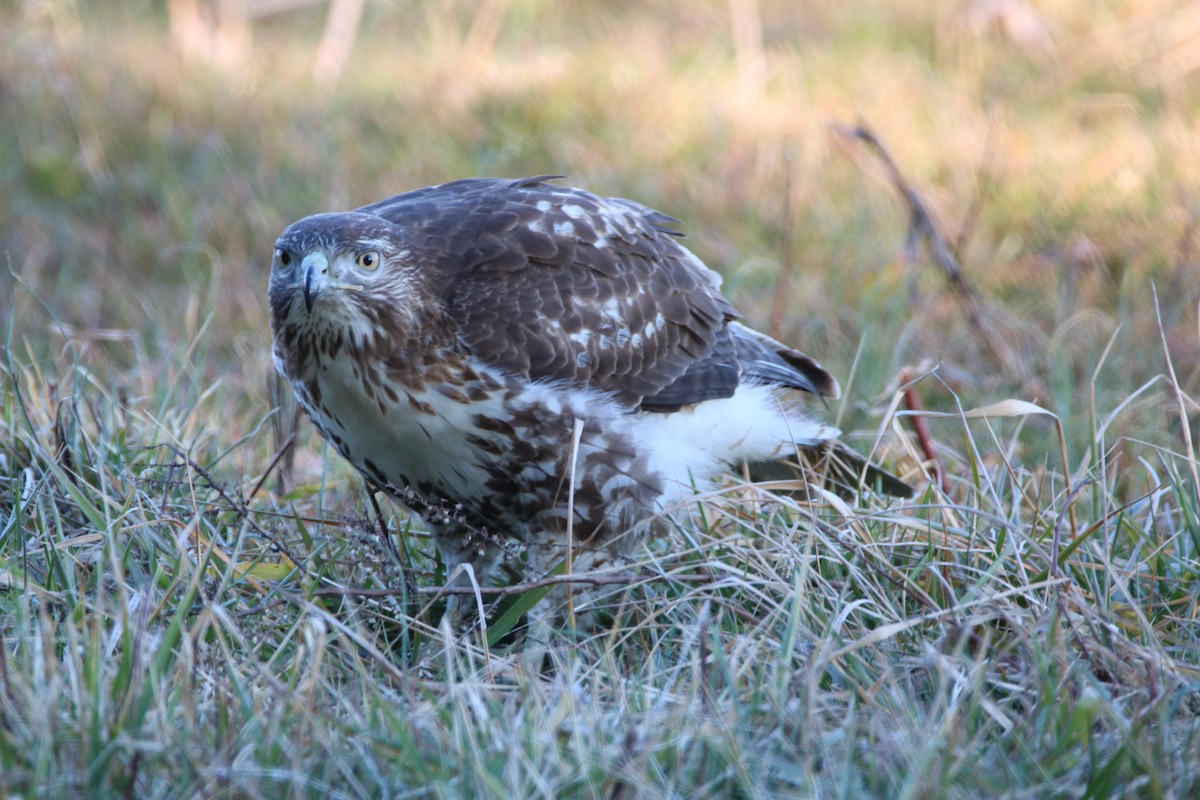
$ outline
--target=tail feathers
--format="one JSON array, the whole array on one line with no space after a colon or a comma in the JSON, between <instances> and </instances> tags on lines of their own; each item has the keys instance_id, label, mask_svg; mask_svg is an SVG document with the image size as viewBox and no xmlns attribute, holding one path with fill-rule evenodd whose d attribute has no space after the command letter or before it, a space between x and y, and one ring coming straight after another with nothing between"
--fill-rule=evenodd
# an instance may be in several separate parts
<instances>
[{"instance_id":1,"label":"tail feathers","mask_svg":"<svg viewBox=\"0 0 1200 800\"><path fill-rule=\"evenodd\" d=\"M785 461L760 462L749 465L749 477L756 482L803 479L811 480L813 475L820 476L826 487L843 496L853 496L863 491L872 491L900 498L911 498L914 494L914 488L896 476L873 464L838 440L830 441L801 450L803 465Z\"/></svg>"}]
</instances>

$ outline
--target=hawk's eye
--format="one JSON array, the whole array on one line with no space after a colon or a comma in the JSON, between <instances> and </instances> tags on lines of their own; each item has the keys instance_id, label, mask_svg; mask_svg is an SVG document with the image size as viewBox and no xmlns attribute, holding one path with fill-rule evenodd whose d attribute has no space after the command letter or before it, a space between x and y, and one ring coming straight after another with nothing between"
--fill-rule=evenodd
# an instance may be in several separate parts
<instances>
[{"instance_id":1,"label":"hawk's eye","mask_svg":"<svg viewBox=\"0 0 1200 800\"><path fill-rule=\"evenodd\" d=\"M380 255L378 251L371 250L362 252L357 255L356 262L357 266L368 271L373 271L378 268L381 261Z\"/></svg>"},{"instance_id":2,"label":"hawk's eye","mask_svg":"<svg viewBox=\"0 0 1200 800\"><path fill-rule=\"evenodd\" d=\"M275 260L281 265L285 267L290 265L292 261L292 255L288 250L281 248L277 248L275 252Z\"/></svg>"}]
</instances>

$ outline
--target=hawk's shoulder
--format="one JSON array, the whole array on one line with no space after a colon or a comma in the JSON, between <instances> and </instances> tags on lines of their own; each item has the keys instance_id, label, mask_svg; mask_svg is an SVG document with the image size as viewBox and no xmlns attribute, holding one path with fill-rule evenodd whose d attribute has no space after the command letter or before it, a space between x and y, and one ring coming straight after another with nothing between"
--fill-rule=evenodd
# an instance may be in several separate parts
<instances>
[{"instance_id":1,"label":"hawk's shoulder","mask_svg":"<svg viewBox=\"0 0 1200 800\"><path fill-rule=\"evenodd\" d=\"M747 374L738 357L748 349L738 328L730 325L739 315L720 293L720 278L679 242L678 221L639 203L553 184L549 175L517 180L467 179L401 194L361 208L359 212L376 215L398 226L465 347L482 361L531 380L555 380L602 390L632 408L668 410L705 400L731 396ZM817 366L806 375L789 361L775 357L773 377L759 382L783 383L827 395L831 377ZM777 378L790 370L795 376L791 383Z\"/></svg>"}]
</instances>

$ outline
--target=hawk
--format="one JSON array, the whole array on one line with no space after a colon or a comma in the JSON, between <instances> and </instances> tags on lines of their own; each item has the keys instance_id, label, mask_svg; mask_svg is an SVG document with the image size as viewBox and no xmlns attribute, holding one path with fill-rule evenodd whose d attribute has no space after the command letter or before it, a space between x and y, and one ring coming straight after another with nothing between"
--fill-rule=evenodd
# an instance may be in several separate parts
<instances>
[{"instance_id":1,"label":"hawk","mask_svg":"<svg viewBox=\"0 0 1200 800\"><path fill-rule=\"evenodd\" d=\"M816 360L744 325L720 290L720 277L680 243L677 220L630 200L603 197L551 183L558 175L518 180L466 179L405 193L347 212L312 215L289 226L276 241L268 288L274 363L321 434L365 477L428 520L449 576L466 563L483 585L514 552L542 574L564 560L569 540L577 563L620 557L698 490L711 487L732 469L821 453L838 455L834 479L853 488L861 479L891 495L911 496L911 488L838 443L838 431L804 411L798 393L836 399L839 384Z\"/></svg>"}]
</instances>

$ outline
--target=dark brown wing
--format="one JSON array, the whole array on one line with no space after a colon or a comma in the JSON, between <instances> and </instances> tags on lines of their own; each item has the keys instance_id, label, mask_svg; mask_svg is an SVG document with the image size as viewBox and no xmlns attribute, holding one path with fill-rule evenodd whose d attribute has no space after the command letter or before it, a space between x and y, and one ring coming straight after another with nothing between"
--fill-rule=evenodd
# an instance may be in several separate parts
<instances>
[{"instance_id":1,"label":"dark brown wing","mask_svg":"<svg viewBox=\"0 0 1200 800\"><path fill-rule=\"evenodd\" d=\"M532 379L560 380L598 387L632 407L664 411L709 399L730 396L742 380L793 386L820 394L836 394L836 383L815 362L733 322L738 314L720 294L720 278L677 242L676 220L639 204L549 184L543 177L514 181L471 179L406 193L359 209L401 226L417 257L425 259L434 294L443 300L465 346L484 361Z\"/></svg>"}]
</instances>

